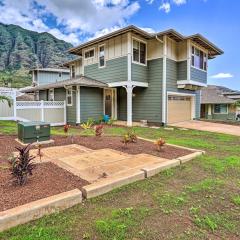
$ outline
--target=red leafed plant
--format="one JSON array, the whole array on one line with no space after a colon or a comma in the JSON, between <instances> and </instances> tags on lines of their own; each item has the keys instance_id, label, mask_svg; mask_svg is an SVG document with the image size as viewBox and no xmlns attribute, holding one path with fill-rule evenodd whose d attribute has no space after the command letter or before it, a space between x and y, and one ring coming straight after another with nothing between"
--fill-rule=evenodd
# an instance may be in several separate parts
<instances>
[{"instance_id":1,"label":"red leafed plant","mask_svg":"<svg viewBox=\"0 0 240 240\"><path fill-rule=\"evenodd\" d=\"M157 145L157 150L160 151L161 151L162 147L166 144L166 141L163 139L161 138L159 139L153 144Z\"/></svg>"},{"instance_id":2,"label":"red leafed plant","mask_svg":"<svg viewBox=\"0 0 240 240\"><path fill-rule=\"evenodd\" d=\"M32 171L36 165L32 162L35 157L34 156L30 156L30 153L29 153L31 146L31 144L30 144L24 147L16 147L16 148L18 151L19 152L17 157L14 157L10 162L11 166L10 169L11 173L16 179L19 185L21 185L21 186L25 184L29 175L32 175Z\"/></svg>"},{"instance_id":3,"label":"red leafed plant","mask_svg":"<svg viewBox=\"0 0 240 240\"><path fill-rule=\"evenodd\" d=\"M70 126L71 125L65 124L64 127L64 133L66 133L67 134L69 130Z\"/></svg>"},{"instance_id":4,"label":"red leafed plant","mask_svg":"<svg viewBox=\"0 0 240 240\"><path fill-rule=\"evenodd\" d=\"M103 128L104 128L102 124L98 125L96 125L95 128L95 136L100 137L102 136L103 132Z\"/></svg>"}]
</instances>

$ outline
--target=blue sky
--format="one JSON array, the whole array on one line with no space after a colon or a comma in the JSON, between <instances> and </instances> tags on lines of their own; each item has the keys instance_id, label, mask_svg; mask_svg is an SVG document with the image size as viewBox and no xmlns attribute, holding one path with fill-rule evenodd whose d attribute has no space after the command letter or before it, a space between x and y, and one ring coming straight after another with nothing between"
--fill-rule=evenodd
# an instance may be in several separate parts
<instances>
[{"instance_id":1,"label":"blue sky","mask_svg":"<svg viewBox=\"0 0 240 240\"><path fill-rule=\"evenodd\" d=\"M70 42L75 45L92 38L99 36L130 24L138 26L148 31L161 31L171 28L175 29L184 35L187 35L199 32L222 49L224 50L225 54L213 60L209 61L209 83L221 85L240 90L240 62L237 57L240 55L239 41L240 37L240 1L236 0L0 0L0 8L1 16L0 21L7 24L16 24L28 29L40 32L46 31L52 34L58 38Z\"/></svg>"}]
</instances>

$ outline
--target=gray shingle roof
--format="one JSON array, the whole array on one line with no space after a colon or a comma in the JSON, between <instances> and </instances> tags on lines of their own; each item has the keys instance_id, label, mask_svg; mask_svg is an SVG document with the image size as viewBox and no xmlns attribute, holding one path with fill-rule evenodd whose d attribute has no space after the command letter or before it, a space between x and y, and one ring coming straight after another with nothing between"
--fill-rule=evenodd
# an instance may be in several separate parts
<instances>
[{"instance_id":1,"label":"gray shingle roof","mask_svg":"<svg viewBox=\"0 0 240 240\"><path fill-rule=\"evenodd\" d=\"M54 88L60 88L65 86L69 86L76 85L90 87L97 87L101 88L108 87L108 85L107 84L100 81L95 80L84 76L79 76L81 77L77 77L77 78L60 81L54 83L43 85L38 86L30 88L25 90L25 89L21 91L26 93L28 92L32 92L36 91L49 89Z\"/></svg>"},{"instance_id":2,"label":"gray shingle roof","mask_svg":"<svg viewBox=\"0 0 240 240\"><path fill-rule=\"evenodd\" d=\"M227 89L226 88L218 86L209 86L207 87L202 89L201 94L201 103L204 104L230 104L235 102L234 100L227 97L223 95L223 91Z\"/></svg>"}]
</instances>

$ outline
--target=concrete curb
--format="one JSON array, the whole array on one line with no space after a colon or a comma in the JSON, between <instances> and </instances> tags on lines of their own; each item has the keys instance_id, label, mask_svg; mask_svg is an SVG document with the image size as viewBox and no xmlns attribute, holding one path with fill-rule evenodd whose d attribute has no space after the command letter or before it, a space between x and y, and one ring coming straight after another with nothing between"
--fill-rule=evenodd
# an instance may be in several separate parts
<instances>
[{"instance_id":1,"label":"concrete curb","mask_svg":"<svg viewBox=\"0 0 240 240\"><path fill-rule=\"evenodd\" d=\"M144 171L146 179L147 178L153 176L159 173L160 172L170 168L175 167L180 165L180 160L174 159L172 160L171 160L164 162L151 165L147 167L142 168L141 170Z\"/></svg>"},{"instance_id":2,"label":"concrete curb","mask_svg":"<svg viewBox=\"0 0 240 240\"><path fill-rule=\"evenodd\" d=\"M0 232L9 229L18 225L26 223L30 221L35 220L42 217L71 207L82 202L82 194L80 190L76 189L70 191L62 193L49 197L42 199L20 206L4 211L0 212Z\"/></svg>"},{"instance_id":3,"label":"concrete curb","mask_svg":"<svg viewBox=\"0 0 240 240\"><path fill-rule=\"evenodd\" d=\"M145 175L143 171L139 170L133 170L130 176L129 175L123 176L116 176L104 179L101 181L93 183L89 185L83 187L82 192L84 197L88 199L91 198L104 194L114 189L131 183L136 181L145 179Z\"/></svg>"},{"instance_id":4,"label":"concrete curb","mask_svg":"<svg viewBox=\"0 0 240 240\"><path fill-rule=\"evenodd\" d=\"M195 152L185 156L177 158L177 161L178 159L181 163L182 164L194 159L195 158L204 154L203 152L197 151L199 152Z\"/></svg>"}]
</instances>

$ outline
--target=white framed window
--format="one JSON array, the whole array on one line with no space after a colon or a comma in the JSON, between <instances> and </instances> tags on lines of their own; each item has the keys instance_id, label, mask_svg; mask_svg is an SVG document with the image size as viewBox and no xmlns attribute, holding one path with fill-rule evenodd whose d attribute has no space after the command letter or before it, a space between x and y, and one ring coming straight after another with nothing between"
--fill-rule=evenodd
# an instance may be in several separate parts
<instances>
[{"instance_id":1,"label":"white framed window","mask_svg":"<svg viewBox=\"0 0 240 240\"><path fill-rule=\"evenodd\" d=\"M71 68L71 78L75 78L75 65L72 65Z\"/></svg>"},{"instance_id":2,"label":"white framed window","mask_svg":"<svg viewBox=\"0 0 240 240\"><path fill-rule=\"evenodd\" d=\"M94 58L95 54L95 50L93 47L92 49L86 50L84 53L84 57L85 59Z\"/></svg>"},{"instance_id":3,"label":"white framed window","mask_svg":"<svg viewBox=\"0 0 240 240\"><path fill-rule=\"evenodd\" d=\"M48 94L48 101L54 101L54 89L49 89Z\"/></svg>"},{"instance_id":4,"label":"white framed window","mask_svg":"<svg viewBox=\"0 0 240 240\"><path fill-rule=\"evenodd\" d=\"M228 114L228 105L226 104L215 104L214 107L214 114Z\"/></svg>"},{"instance_id":5,"label":"white framed window","mask_svg":"<svg viewBox=\"0 0 240 240\"><path fill-rule=\"evenodd\" d=\"M99 48L99 67L102 68L100 67L105 67L105 45L100 45Z\"/></svg>"},{"instance_id":6,"label":"white framed window","mask_svg":"<svg viewBox=\"0 0 240 240\"><path fill-rule=\"evenodd\" d=\"M192 46L192 52L191 63L193 67L206 71L207 71L207 58L208 58L206 53L199 49L194 46Z\"/></svg>"},{"instance_id":7,"label":"white framed window","mask_svg":"<svg viewBox=\"0 0 240 240\"><path fill-rule=\"evenodd\" d=\"M132 56L133 62L141 64L146 65L146 59L147 47L146 43L140 40L138 40L134 38L133 37L132 46L133 46L132 48L133 58Z\"/></svg>"},{"instance_id":8,"label":"white framed window","mask_svg":"<svg viewBox=\"0 0 240 240\"><path fill-rule=\"evenodd\" d=\"M72 106L73 104L73 96L72 91L73 93L72 87L70 87L66 89L66 96L67 106Z\"/></svg>"}]
</instances>

